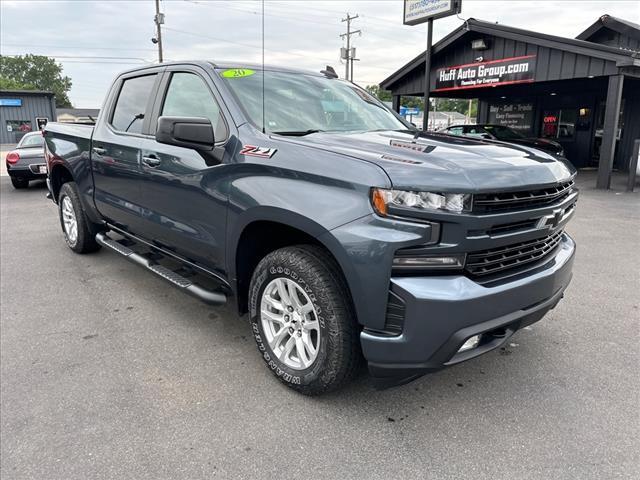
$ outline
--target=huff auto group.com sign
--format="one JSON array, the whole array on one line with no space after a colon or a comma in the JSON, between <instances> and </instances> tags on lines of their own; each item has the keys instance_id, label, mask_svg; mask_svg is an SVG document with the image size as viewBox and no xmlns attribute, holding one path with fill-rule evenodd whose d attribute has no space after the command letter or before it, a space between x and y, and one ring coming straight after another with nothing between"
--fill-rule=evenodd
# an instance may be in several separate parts
<instances>
[{"instance_id":1,"label":"huff auto group.com sign","mask_svg":"<svg viewBox=\"0 0 640 480\"><path fill-rule=\"evenodd\" d=\"M528 55L463 65L439 68L436 72L436 80L435 91L442 91L455 90L534 82L536 55Z\"/></svg>"}]
</instances>

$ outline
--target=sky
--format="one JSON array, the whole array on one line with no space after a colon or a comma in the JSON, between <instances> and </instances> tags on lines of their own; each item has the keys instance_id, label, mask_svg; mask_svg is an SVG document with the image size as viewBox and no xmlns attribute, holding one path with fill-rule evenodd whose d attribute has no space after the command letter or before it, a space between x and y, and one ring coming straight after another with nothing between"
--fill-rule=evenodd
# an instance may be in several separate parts
<instances>
[{"instance_id":1,"label":"sky","mask_svg":"<svg viewBox=\"0 0 640 480\"><path fill-rule=\"evenodd\" d=\"M64 67L64 73L72 78L71 101L76 108L99 108L112 80L119 71L157 61L157 47L153 46L155 5L154 0L70 0L64 1L0 0L0 55L37 54L55 57ZM318 71L331 64L342 77L345 71L338 52L344 43L340 36L346 29L346 23L341 21L347 14L360 16L352 22L352 28L363 31L361 35L352 37L359 61L354 65L354 81L360 85L377 84L424 50L426 43L426 24L405 27L402 23L403 0L384 0L265 0L265 63ZM261 61L261 0L161 0L161 11L165 13L163 36L165 60ZM640 1L539 0L531 1L463 0L460 18L454 16L435 20L433 38L435 42L459 26L466 18L474 18L565 37L575 37L605 13L640 23Z\"/></svg>"}]
</instances>

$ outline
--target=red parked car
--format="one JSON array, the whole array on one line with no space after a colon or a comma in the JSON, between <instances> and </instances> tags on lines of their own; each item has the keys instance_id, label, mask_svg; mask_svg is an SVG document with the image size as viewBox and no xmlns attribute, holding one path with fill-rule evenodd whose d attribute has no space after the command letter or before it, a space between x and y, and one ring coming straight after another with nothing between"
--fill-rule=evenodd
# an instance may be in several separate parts
<instances>
[{"instance_id":1,"label":"red parked car","mask_svg":"<svg viewBox=\"0 0 640 480\"><path fill-rule=\"evenodd\" d=\"M30 180L45 179L47 174L47 168L44 156L44 139L41 132L31 132L24 135L14 150L10 151L5 158L7 170L14 188L19 189L27 188Z\"/></svg>"}]
</instances>

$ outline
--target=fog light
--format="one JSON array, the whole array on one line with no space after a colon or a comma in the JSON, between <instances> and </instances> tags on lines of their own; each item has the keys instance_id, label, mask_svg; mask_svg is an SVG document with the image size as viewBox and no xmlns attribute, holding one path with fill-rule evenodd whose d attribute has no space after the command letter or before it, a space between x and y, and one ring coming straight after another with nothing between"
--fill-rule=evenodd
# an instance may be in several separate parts
<instances>
[{"instance_id":1,"label":"fog light","mask_svg":"<svg viewBox=\"0 0 640 480\"><path fill-rule=\"evenodd\" d=\"M480 339L480 335L476 335L476 336L471 337L465 341L465 342L460 348L457 353L460 353L477 347L479 343Z\"/></svg>"}]
</instances>

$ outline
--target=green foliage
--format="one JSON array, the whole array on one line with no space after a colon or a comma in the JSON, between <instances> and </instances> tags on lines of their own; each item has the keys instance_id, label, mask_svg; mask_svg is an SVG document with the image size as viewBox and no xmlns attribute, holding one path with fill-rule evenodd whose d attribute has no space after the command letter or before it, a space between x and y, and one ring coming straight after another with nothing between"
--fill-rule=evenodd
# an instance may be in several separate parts
<instances>
[{"instance_id":1,"label":"green foliage","mask_svg":"<svg viewBox=\"0 0 640 480\"><path fill-rule=\"evenodd\" d=\"M463 99L439 98L431 97L432 106L432 110L440 111L457 112L468 116L469 104L469 99ZM401 105L410 108L418 108L423 111L424 105L423 97L401 97ZM473 98L471 108L471 118L475 118L477 113L477 100Z\"/></svg>"},{"instance_id":2,"label":"green foliage","mask_svg":"<svg viewBox=\"0 0 640 480\"><path fill-rule=\"evenodd\" d=\"M376 97L381 101L392 101L392 96L390 91L385 90L381 90L378 85L367 85L365 88L370 94Z\"/></svg>"},{"instance_id":3,"label":"green foliage","mask_svg":"<svg viewBox=\"0 0 640 480\"><path fill-rule=\"evenodd\" d=\"M13 79L7 78L1 75L0 76L0 90L34 90L35 88L33 85L22 83Z\"/></svg>"},{"instance_id":4,"label":"green foliage","mask_svg":"<svg viewBox=\"0 0 640 480\"><path fill-rule=\"evenodd\" d=\"M54 91L57 107L72 107L68 94L72 85L71 79L67 76L63 76L61 64L56 63L54 59L44 56L27 54L27 55L14 57L0 56L0 88Z\"/></svg>"},{"instance_id":5,"label":"green foliage","mask_svg":"<svg viewBox=\"0 0 640 480\"><path fill-rule=\"evenodd\" d=\"M460 113L464 115L468 115L469 107L469 99L464 99L438 98L437 101L437 111L451 111ZM471 117L475 118L477 111L477 100L473 99L471 106Z\"/></svg>"},{"instance_id":6,"label":"green foliage","mask_svg":"<svg viewBox=\"0 0 640 480\"><path fill-rule=\"evenodd\" d=\"M432 102L436 101L435 109L438 111L449 111L458 112L468 116L469 104L468 99L434 98L432 98ZM383 101L392 101L392 96L390 91L380 89L379 85L368 85L364 88L372 95ZM400 102L401 106L409 108L418 108L422 111L424 107L424 102L423 97L403 96ZM477 111L477 100L473 99L471 109L471 118L475 118Z\"/></svg>"}]
</instances>

